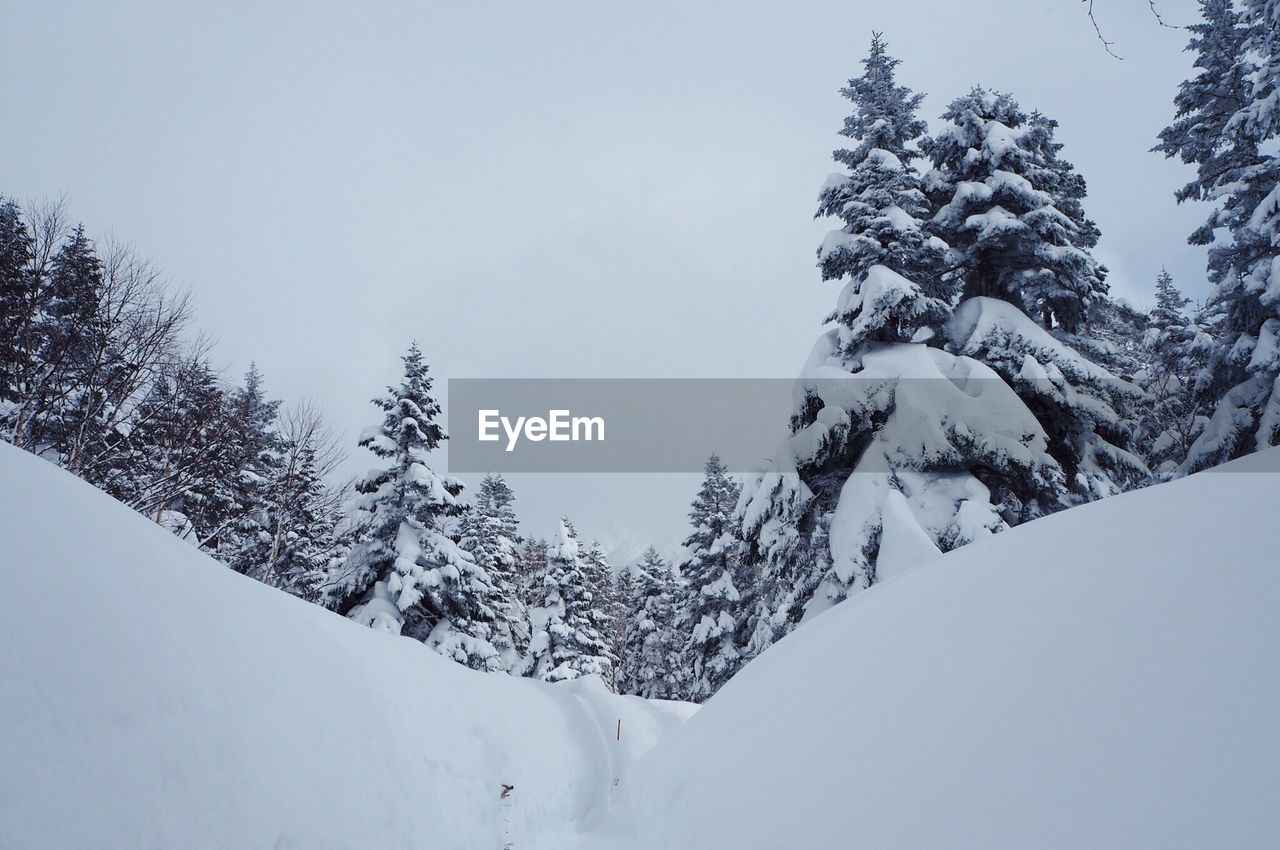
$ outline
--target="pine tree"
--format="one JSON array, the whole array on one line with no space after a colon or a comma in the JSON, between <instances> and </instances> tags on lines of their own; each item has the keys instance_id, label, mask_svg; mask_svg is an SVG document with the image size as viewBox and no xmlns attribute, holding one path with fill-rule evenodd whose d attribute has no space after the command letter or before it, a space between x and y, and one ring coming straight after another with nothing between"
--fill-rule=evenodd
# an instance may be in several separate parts
<instances>
[{"instance_id":1,"label":"pine tree","mask_svg":"<svg viewBox=\"0 0 1280 850\"><path fill-rule=\"evenodd\" d=\"M1024 113L1010 96L977 88L952 103L943 116L950 124L923 145L935 164L925 183L937 207L932 226L954 249L964 299L947 327L951 351L979 360L999 373L1033 411L1049 438L1049 452L1064 472L1069 494L1041 491L1036 513L1122 491L1147 481L1147 469L1130 450L1132 437L1126 425L1125 408L1140 401L1142 392L1044 331L1052 329L1071 335L1087 329L1092 307L1106 296L1105 271L1088 252L1098 241L1097 227L1083 215L1084 181L1059 154L1061 145L1054 140L1055 122L1037 113ZM1028 317L1039 317L1040 329Z\"/></svg>"},{"instance_id":2,"label":"pine tree","mask_svg":"<svg viewBox=\"0 0 1280 850\"><path fill-rule=\"evenodd\" d=\"M216 512L206 509L206 503L233 478L235 469L229 447L231 443L231 421L226 414L225 394L208 362L198 355L185 357L157 376L137 410L135 426L129 434L129 458L100 486L117 498L196 544L212 531L202 520ZM194 515L202 524L198 527L189 519Z\"/></svg>"},{"instance_id":3,"label":"pine tree","mask_svg":"<svg viewBox=\"0 0 1280 850\"><path fill-rule=\"evenodd\" d=\"M953 318L951 305L963 277L942 267L963 263L964 251L953 252L933 231L941 228L920 189L926 185L938 192L947 178L936 170L923 180L912 169L917 143L938 151L943 143L916 141L925 126L914 115L919 99L893 81L894 66L877 37L863 75L845 90L856 108L845 129L861 145L853 151L836 151L836 159L854 170L848 180L829 178L819 213L839 215L846 225L823 244L824 274L848 276L831 320L836 326L818 338L798 383L790 432L766 469L747 478L738 507L746 588L712 583L712 593L739 596L734 645L750 658L803 622L885 577L948 550L1058 506L1063 491L1061 467L1047 453L1049 436L993 368L946 349ZM1070 201L1074 191L1044 134L1047 123L1037 119L1028 138L1038 157L1036 174ZM909 293L910 322L872 305L887 304L876 290ZM698 642L717 638L730 627L730 618L717 614L694 633ZM973 194L991 200L993 188L967 183ZM719 682L695 681L701 699ZM846 198L832 192L847 184L858 188ZM1000 172L1015 188L1026 179ZM902 167L884 168L889 153ZM957 239L972 241L972 234L957 231ZM1042 283L1045 300L1057 293Z\"/></svg>"},{"instance_id":4,"label":"pine tree","mask_svg":"<svg viewBox=\"0 0 1280 850\"><path fill-rule=\"evenodd\" d=\"M461 528L462 537L477 563L491 571L500 571L509 575L513 573L521 542L518 530L518 523L512 506L516 497L501 475L490 474L483 478L471 511L465 514Z\"/></svg>"},{"instance_id":5,"label":"pine tree","mask_svg":"<svg viewBox=\"0 0 1280 850\"><path fill-rule=\"evenodd\" d=\"M4 295L4 311L10 333L6 333L4 406L3 415L6 437L13 445L39 452L41 448L31 434L36 431L57 370L47 359L54 350L55 323L48 313L53 294L50 284L50 269L66 234L62 208L56 205L24 215L15 205L9 204L7 229L10 239L15 240L9 259L10 269ZM26 259L26 265L16 277L13 265ZM16 231L16 219L20 219L24 227Z\"/></svg>"},{"instance_id":6,"label":"pine tree","mask_svg":"<svg viewBox=\"0 0 1280 850\"><path fill-rule=\"evenodd\" d=\"M1159 133L1160 143L1152 149L1197 167L1196 177L1175 193L1177 201L1215 201L1219 196L1215 188L1223 177L1229 178L1260 163L1256 140L1238 131L1233 123L1234 116L1249 104L1250 90L1246 64L1240 61L1247 33L1235 8L1234 0L1199 0L1202 22L1186 27L1192 34L1186 50L1196 54L1193 66L1201 70L1197 77L1183 82L1175 99L1175 121ZM1229 226L1232 215L1221 216L1216 208L1206 223L1190 238L1191 244L1210 244L1216 227Z\"/></svg>"},{"instance_id":7,"label":"pine tree","mask_svg":"<svg viewBox=\"0 0 1280 850\"><path fill-rule=\"evenodd\" d=\"M354 505L361 516L361 533L348 558L348 588L335 607L360 623L417 638L445 656L479 670L499 670L501 661L491 641L497 591L488 575L446 533L445 521L462 513L462 482L437 474L429 465L429 454L447 438L438 420L441 410L431 394L431 380L420 349L414 343L403 358L403 379L374 403L384 415L381 424L364 432L359 442L385 463L356 483L361 496Z\"/></svg>"},{"instance_id":8,"label":"pine tree","mask_svg":"<svg viewBox=\"0 0 1280 850\"><path fill-rule=\"evenodd\" d=\"M50 264L42 313L37 320L41 324L38 376L28 388L26 403L30 411L21 445L40 451L54 451L63 465L72 463L71 450L85 409L96 407L96 399L86 397L86 374L94 365L94 354L100 347L102 328L98 311L103 289L103 266L92 243L81 224L75 228L53 258Z\"/></svg>"},{"instance_id":9,"label":"pine tree","mask_svg":"<svg viewBox=\"0 0 1280 850\"><path fill-rule=\"evenodd\" d=\"M683 654L683 642L675 628L676 607L679 601L679 585L671 567L651 545L632 570L625 571L633 577L626 598L627 606L622 642L629 650L620 663L618 692L636 695L651 699L681 699L687 690Z\"/></svg>"},{"instance_id":10,"label":"pine tree","mask_svg":"<svg viewBox=\"0 0 1280 850\"><path fill-rule=\"evenodd\" d=\"M252 362L241 385L226 395L225 414L228 422L224 464L226 475L208 481L207 490L202 495L199 512L188 516L201 535L201 544L217 557L240 571L250 567L244 549L252 546L260 534L271 535L270 520L263 514L273 482L281 475L283 442L275 427L281 401L266 398L262 375Z\"/></svg>"},{"instance_id":11,"label":"pine tree","mask_svg":"<svg viewBox=\"0 0 1280 850\"><path fill-rule=\"evenodd\" d=\"M866 341L901 342L932 338L949 313L950 289L942 277L948 247L927 232L923 220L929 208L912 162L921 155L912 146L927 129L916 113L923 96L895 83L895 69L901 61L888 56L881 34L874 34L862 77L851 79L841 93L856 106L846 121L841 134L859 143L854 149L838 149L832 156L849 171L831 175L820 192L817 217L830 216L844 220L844 227L829 234L817 252L823 280L847 280L836 309L827 319L841 328L841 349L851 360Z\"/></svg>"},{"instance_id":12,"label":"pine tree","mask_svg":"<svg viewBox=\"0 0 1280 850\"><path fill-rule=\"evenodd\" d=\"M1157 278L1155 291L1156 303L1149 315L1150 326L1159 333L1166 333L1173 329L1186 325L1185 308L1190 302L1175 285L1174 280L1167 270L1163 268Z\"/></svg>"},{"instance_id":13,"label":"pine tree","mask_svg":"<svg viewBox=\"0 0 1280 850\"><path fill-rule=\"evenodd\" d=\"M634 613L633 608L640 581L639 571L640 565L627 564L620 568L610 581L608 596L609 619L611 624L610 636L610 647L615 660L613 673L612 688L616 693L629 693L625 679L635 662L635 654L638 648L630 639L630 630Z\"/></svg>"},{"instance_id":14,"label":"pine tree","mask_svg":"<svg viewBox=\"0 0 1280 850\"><path fill-rule=\"evenodd\" d=\"M501 475L486 475L482 481L474 504L464 516L461 527L461 544L493 581L497 594L495 606L494 644L502 657L504 669L512 669L526 650L529 637L526 607L521 597L518 564L522 542L518 532L518 524L513 508L514 494Z\"/></svg>"},{"instance_id":15,"label":"pine tree","mask_svg":"<svg viewBox=\"0 0 1280 850\"><path fill-rule=\"evenodd\" d=\"M242 525L242 537L228 564L236 570L303 598L318 602L332 563L344 545L338 530L345 488L332 489L326 481L343 458L317 407L305 404L284 410L270 464L255 487L256 505Z\"/></svg>"},{"instance_id":16,"label":"pine tree","mask_svg":"<svg viewBox=\"0 0 1280 850\"><path fill-rule=\"evenodd\" d=\"M547 541L539 538L528 538L520 547L516 563L517 571L517 591L521 602L527 610L541 600L541 581L546 571L548 560L549 545Z\"/></svg>"},{"instance_id":17,"label":"pine tree","mask_svg":"<svg viewBox=\"0 0 1280 850\"><path fill-rule=\"evenodd\" d=\"M586 563L573 525L565 518L560 523L558 544L548 549L546 567L539 583L537 603L531 609L532 636L524 670L525 674L546 681L570 680L586 675L599 675L607 683L612 682L615 660L610 649L608 636L611 624L607 604L592 574L596 566Z\"/></svg>"},{"instance_id":18,"label":"pine tree","mask_svg":"<svg viewBox=\"0 0 1280 850\"><path fill-rule=\"evenodd\" d=\"M7 433L12 429L13 415L10 408L21 399L22 360L32 326L37 318L37 279L31 272L33 240L19 208L13 202L0 199L0 427Z\"/></svg>"},{"instance_id":19,"label":"pine tree","mask_svg":"<svg viewBox=\"0 0 1280 850\"><path fill-rule=\"evenodd\" d=\"M950 125L922 145L935 164L924 183L937 208L932 221L934 231L956 251L963 273L963 298L986 296L1006 300L1052 329L1055 323L1073 332L1082 324L1089 301L1105 291L1105 271L1088 252L1100 237L1096 226L1084 216L1081 201L1086 193L1084 180L1059 155L1062 146L1054 138L1057 123L1039 114L1026 114L1010 96L976 87L967 95L952 102L942 117Z\"/></svg>"},{"instance_id":20,"label":"pine tree","mask_svg":"<svg viewBox=\"0 0 1280 850\"><path fill-rule=\"evenodd\" d=\"M1176 153L1199 166L1191 197L1211 199L1216 206L1209 222L1192 236L1192 242L1213 243L1209 253L1209 277L1214 286L1207 306L1221 316L1217 342L1197 380L1197 389L1218 401L1212 416L1188 452L1182 473L1203 469L1280 442L1280 269L1276 261L1280 256L1280 157L1275 151L1280 122L1276 104L1280 86L1280 3L1275 0L1245 0L1234 23L1232 9L1205 4L1206 21L1191 47L1198 50L1203 74L1180 91L1179 114L1204 120L1206 143L1197 145L1174 132L1168 154ZM1229 232L1229 238L1217 241L1222 230Z\"/></svg>"},{"instance_id":21,"label":"pine tree","mask_svg":"<svg viewBox=\"0 0 1280 850\"><path fill-rule=\"evenodd\" d=\"M1146 462L1156 480L1168 480L1176 475L1190 448L1207 422L1207 410L1202 398L1195 390L1195 379L1204 362L1201 354L1212 342L1209 334L1186 316L1185 308L1191 302L1181 294L1167 270L1162 270L1156 281L1156 303L1149 315L1149 325L1142 338L1146 361L1136 380L1148 392L1149 400L1143 407L1137 430L1137 441Z\"/></svg>"},{"instance_id":22,"label":"pine tree","mask_svg":"<svg viewBox=\"0 0 1280 850\"><path fill-rule=\"evenodd\" d=\"M677 568L684 581L680 609L676 616L676 627L684 639L682 668L687 672L685 699L701 701L709 697L739 669L744 660L737 644L739 631L745 617L740 589L739 538L735 512L741 489L717 455L712 454L705 463L703 481L691 507L689 517L693 530L684 542L684 551Z\"/></svg>"},{"instance_id":23,"label":"pine tree","mask_svg":"<svg viewBox=\"0 0 1280 850\"><path fill-rule=\"evenodd\" d=\"M616 692L618 668L625 650L621 644L623 623L627 610L624 598L632 592L632 579L625 567L616 576L599 540L594 538L591 543L580 549L584 579L593 596L593 610L599 631L605 639L613 663L607 683Z\"/></svg>"},{"instance_id":24,"label":"pine tree","mask_svg":"<svg viewBox=\"0 0 1280 850\"><path fill-rule=\"evenodd\" d=\"M580 548L581 560L587 585L599 603L604 603L596 606L606 617L610 617L613 610L612 605L611 590L614 585L613 572L599 540L595 539L589 544Z\"/></svg>"}]
</instances>

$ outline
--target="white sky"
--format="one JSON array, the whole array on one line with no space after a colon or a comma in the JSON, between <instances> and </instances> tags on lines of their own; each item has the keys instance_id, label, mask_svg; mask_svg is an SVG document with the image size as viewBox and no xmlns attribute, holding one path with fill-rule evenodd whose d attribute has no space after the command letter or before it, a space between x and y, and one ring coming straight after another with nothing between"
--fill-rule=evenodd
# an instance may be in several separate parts
<instances>
[{"instance_id":1,"label":"white sky","mask_svg":"<svg viewBox=\"0 0 1280 850\"><path fill-rule=\"evenodd\" d=\"M1147 151L1171 116L1171 97L1190 69L1185 32L1158 27L1145 0L1096 0L1098 19L1124 61L1106 56L1078 0L924 0L920 2L638 3L221 2L216 4L48 2L8 3L0 35L6 77L0 88L0 193L22 200L63 194L90 230L131 240L197 296L200 326L217 337L216 360L234 379L254 358L279 398L317 398L352 444L351 472L366 468L354 434L377 418L367 400L395 378L399 353L416 336L441 386L447 377L790 377L803 361L837 292L814 269L814 249L830 224L810 220L848 104L836 92L860 67L872 30L884 30L904 83L929 94L922 111L931 121L974 82L1006 91L1060 121L1065 154L1090 181L1088 211L1104 232L1098 254L1112 270L1113 291L1144 305L1162 263L1193 297L1203 295L1203 251L1184 244L1204 210L1175 206L1171 194L1188 170ZM512 479L528 530L548 534L558 513L569 512L587 536L678 539L696 476L540 476ZM1193 0L1159 0L1167 21L1192 22Z\"/></svg>"}]
</instances>

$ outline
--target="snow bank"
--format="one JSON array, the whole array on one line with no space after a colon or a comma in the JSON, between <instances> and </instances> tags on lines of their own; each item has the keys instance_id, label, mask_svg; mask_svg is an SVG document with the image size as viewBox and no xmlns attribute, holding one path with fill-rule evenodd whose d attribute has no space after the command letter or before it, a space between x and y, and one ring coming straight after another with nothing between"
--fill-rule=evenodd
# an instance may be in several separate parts
<instances>
[{"instance_id":1,"label":"snow bank","mask_svg":"<svg viewBox=\"0 0 1280 850\"><path fill-rule=\"evenodd\" d=\"M1280 449L1232 468L1079 507L974 543L861 593L802 627L758 658L638 766L612 822L582 846L631 848L913 848L1152 848L1280 848L1280 726L1280 549L1274 529L1280 494Z\"/></svg>"},{"instance_id":2,"label":"snow bank","mask_svg":"<svg viewBox=\"0 0 1280 850\"><path fill-rule=\"evenodd\" d=\"M1280 450L1174 483L1073 509L984 539L885 581L816 618L752 662L688 723L689 706L610 696L595 678L556 686L469 671L404 638L366 629L235 575L78 480L0 443L0 848L502 848L589 848L593 850L821 848L1255 848L1280 846L1280 730L1280 558L1273 521L1280 498ZM501 782L517 786L508 808L497 799Z\"/></svg>"},{"instance_id":3,"label":"snow bank","mask_svg":"<svg viewBox=\"0 0 1280 850\"><path fill-rule=\"evenodd\" d=\"M0 798L0 845L4 850L194 848L499 848L508 837L517 849L561 847L604 814L617 780L635 758L687 716L692 707L609 695L597 678L557 686L470 671L405 638L372 631L230 572L96 490L32 456L0 443ZM498 803L501 783L516 785L509 807ZM615 742L617 720L622 719L622 742Z\"/></svg>"}]
</instances>

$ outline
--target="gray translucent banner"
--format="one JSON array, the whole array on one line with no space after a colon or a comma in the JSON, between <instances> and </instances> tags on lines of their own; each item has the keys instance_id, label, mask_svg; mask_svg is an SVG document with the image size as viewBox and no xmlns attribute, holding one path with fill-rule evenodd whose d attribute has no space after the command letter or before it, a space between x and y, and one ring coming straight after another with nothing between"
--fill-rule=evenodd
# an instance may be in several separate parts
<instances>
[{"instance_id":1,"label":"gray translucent banner","mask_svg":"<svg viewBox=\"0 0 1280 850\"><path fill-rule=\"evenodd\" d=\"M767 464L789 433L789 419L806 397L821 399L812 409L872 410L882 417L892 410L902 423L917 419L926 432L930 422L970 423L976 430L1013 428L1012 438L1019 438L1018 421L1026 423L1030 414L1003 380L866 378L851 376L799 382L794 379L452 379L447 382L448 464L452 472L643 472L672 473L701 471L709 454L718 453L731 472L748 472ZM1129 383L1092 384L1088 394L1101 399L1143 405L1142 392ZM1026 382L1020 393L1044 391L1051 398L1062 390Z\"/></svg>"},{"instance_id":2,"label":"gray translucent banner","mask_svg":"<svg viewBox=\"0 0 1280 850\"><path fill-rule=\"evenodd\" d=\"M448 460L450 472L699 472L712 452L719 454L732 472L757 468L787 434L795 379L450 379L447 384Z\"/></svg>"}]
</instances>

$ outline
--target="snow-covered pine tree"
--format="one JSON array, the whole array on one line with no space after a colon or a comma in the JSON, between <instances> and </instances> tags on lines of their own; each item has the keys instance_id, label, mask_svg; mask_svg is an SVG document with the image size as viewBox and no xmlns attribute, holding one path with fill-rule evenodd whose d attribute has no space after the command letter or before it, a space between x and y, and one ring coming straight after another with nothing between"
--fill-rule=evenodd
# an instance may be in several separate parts
<instances>
[{"instance_id":1,"label":"snow-covered pine tree","mask_svg":"<svg viewBox=\"0 0 1280 850\"><path fill-rule=\"evenodd\" d=\"M477 563L489 569L509 573L513 571L521 543L516 516L513 508L514 494L501 475L488 474L483 478L471 510L464 515L461 525L461 533L467 549L472 553Z\"/></svg>"},{"instance_id":2,"label":"snow-covered pine tree","mask_svg":"<svg viewBox=\"0 0 1280 850\"><path fill-rule=\"evenodd\" d=\"M947 245L932 234L921 179L913 166L924 125L914 114L920 99L894 81L895 61L886 55L883 42L876 36L862 76L843 90L855 108L843 131L860 145L834 154L851 172L829 178L821 193L819 214L836 214L845 225L824 240L818 254L824 277L845 277L830 329L819 338L796 386L790 437L779 447L769 467L747 480L738 506L745 563L757 577L740 647L751 657L812 616L890 574L1059 504L1063 472L1048 454L1045 430L995 371L977 361L942 350L956 283L944 272L951 259Z\"/></svg>"},{"instance_id":3,"label":"snow-covered pine tree","mask_svg":"<svg viewBox=\"0 0 1280 850\"><path fill-rule=\"evenodd\" d=\"M1066 474L1067 499L1049 489L1040 493L1029 515L1123 491L1147 481L1148 473L1142 461L1130 451L1132 436L1126 425L1125 409L1142 398L1142 390L1110 373L1049 333L1075 334L1087 328L1092 306L1106 296L1105 271L1089 253L1098 240L1097 227L1083 215L1084 181L1060 155L1055 122L1038 113L1025 113L1009 95L976 88L950 105L943 116L949 125L922 144L935 166L923 181L937 208L930 227L952 246L963 297L946 329L951 352L975 358L998 372L1028 405L1049 437L1049 453Z\"/></svg>"},{"instance_id":4,"label":"snow-covered pine tree","mask_svg":"<svg viewBox=\"0 0 1280 850\"><path fill-rule=\"evenodd\" d=\"M1059 325L1051 331L1052 335L1088 360L1101 366L1118 379L1145 389L1140 378L1144 377L1150 354L1144 340L1150 322L1147 314L1125 302L1108 297L1097 297L1088 304L1085 324L1075 333L1069 333ZM1147 401L1125 395L1115 407L1118 417L1117 431L1131 435L1129 443L1132 452L1145 461L1141 434L1142 421L1147 409Z\"/></svg>"},{"instance_id":5,"label":"snow-covered pine tree","mask_svg":"<svg viewBox=\"0 0 1280 850\"><path fill-rule=\"evenodd\" d=\"M200 536L200 544L225 563L242 572L251 565L244 552L254 547L260 535L271 536L270 521L264 513L272 483L280 474L282 440L275 426L281 402L266 397L262 374L252 361L241 385L227 393L225 402L226 446L223 451L226 474L218 479L210 479L201 497L197 510L187 514Z\"/></svg>"},{"instance_id":6,"label":"snow-covered pine tree","mask_svg":"<svg viewBox=\"0 0 1280 850\"><path fill-rule=\"evenodd\" d=\"M20 383L23 371L21 367L31 330L38 316L36 280L30 269L33 258L33 240L19 207L11 201L0 199L0 435L10 435L15 420L13 408L21 397Z\"/></svg>"},{"instance_id":7,"label":"snow-covered pine tree","mask_svg":"<svg viewBox=\"0 0 1280 850\"><path fill-rule=\"evenodd\" d=\"M703 481L692 503L689 515L692 531L685 540L677 570L683 580L674 625L681 638L682 669L686 677L682 698L699 702L708 698L741 667L745 660L738 642L749 614L743 607L744 589L738 588L744 577L739 551L741 546L735 512L742 486L730 476L720 457L713 453L705 463Z\"/></svg>"},{"instance_id":8,"label":"snow-covered pine tree","mask_svg":"<svg viewBox=\"0 0 1280 850\"><path fill-rule=\"evenodd\" d=\"M611 683L615 660L611 651L608 636L611 625L606 602L591 575L595 567L586 563L574 528L567 518L561 518L558 543L548 548L546 566L538 586L538 599L530 611L532 635L523 671L526 675L546 681L557 681L575 679L585 675L598 675L607 683Z\"/></svg>"},{"instance_id":9,"label":"snow-covered pine tree","mask_svg":"<svg viewBox=\"0 0 1280 850\"><path fill-rule=\"evenodd\" d=\"M580 547L584 578L593 595L595 614L598 618L600 633L604 636L613 660L613 668L608 679L609 686L616 691L618 665L622 657L623 648L621 644L622 632L627 609L623 598L632 592L631 576L625 568L615 573L598 539L593 539L590 544Z\"/></svg>"},{"instance_id":10,"label":"snow-covered pine tree","mask_svg":"<svg viewBox=\"0 0 1280 850\"><path fill-rule=\"evenodd\" d=\"M1102 366L1119 379L1131 381L1144 366L1147 356L1143 340L1150 325L1148 314L1123 301L1106 297L1093 299L1088 308L1084 332L1070 334L1059 326L1052 331L1054 336L1093 362Z\"/></svg>"},{"instance_id":11,"label":"snow-covered pine tree","mask_svg":"<svg viewBox=\"0 0 1280 850\"><path fill-rule=\"evenodd\" d=\"M1105 271L1088 252L1100 237L1096 226L1085 217L1081 202L1086 193L1085 181L1058 155L1062 146L1054 138L1057 123L1038 113L1026 114L1009 95L974 87L969 94L952 102L942 117L949 125L922 144L935 166L925 178L925 187L936 206L931 228L955 250L963 271L962 298L993 297L1012 303L1050 329L1057 325L1074 332L1083 323L1088 302L1106 292Z\"/></svg>"},{"instance_id":12,"label":"snow-covered pine tree","mask_svg":"<svg viewBox=\"0 0 1280 850\"><path fill-rule=\"evenodd\" d=\"M539 538L529 538L524 541L519 550L517 560L517 588L520 600L527 610L541 599L541 580L547 568L549 545L546 540Z\"/></svg>"},{"instance_id":13,"label":"snow-covered pine tree","mask_svg":"<svg viewBox=\"0 0 1280 850\"><path fill-rule=\"evenodd\" d=\"M417 638L444 656L479 670L500 670L501 660L492 642L497 591L488 574L446 534L445 521L462 513L461 482L433 471L428 456L447 438L438 420L441 410L432 396L428 368L416 343L403 358L404 371L400 383L374 402L384 416L380 424L367 430L358 442L385 463L357 482L358 497L352 507L360 514L360 534L347 559L348 585L335 607L360 623Z\"/></svg>"},{"instance_id":14,"label":"snow-covered pine tree","mask_svg":"<svg viewBox=\"0 0 1280 850\"><path fill-rule=\"evenodd\" d=\"M233 478L235 468L228 447L232 444L231 423L218 377L204 358L197 354L183 357L157 376L136 410L135 423L128 436L129 456L100 486L118 499L197 545L212 529L195 526L189 518L210 516L204 506L211 493L225 491L225 484Z\"/></svg>"},{"instance_id":15,"label":"snow-covered pine tree","mask_svg":"<svg viewBox=\"0 0 1280 850\"><path fill-rule=\"evenodd\" d=\"M629 639L635 597L638 590L640 564L628 564L622 566L612 577L608 595L609 614L611 623L610 645L615 661L612 684L612 689L617 693L629 693L625 686L626 670L632 666L637 648Z\"/></svg>"},{"instance_id":16,"label":"snow-covered pine tree","mask_svg":"<svg viewBox=\"0 0 1280 850\"><path fill-rule=\"evenodd\" d=\"M652 699L682 699L686 691L683 642L675 626L676 607L679 601L679 585L671 567L651 545L637 564L625 572L631 577L622 642L629 650L620 663L618 692L636 695Z\"/></svg>"},{"instance_id":17,"label":"snow-covered pine tree","mask_svg":"<svg viewBox=\"0 0 1280 850\"><path fill-rule=\"evenodd\" d=\"M1177 287L1172 276L1165 267L1156 278L1155 293L1155 304L1149 315L1149 326L1160 335L1186 325L1185 309L1191 302Z\"/></svg>"},{"instance_id":18,"label":"snow-covered pine tree","mask_svg":"<svg viewBox=\"0 0 1280 850\"><path fill-rule=\"evenodd\" d=\"M1235 6L1205 3L1206 20L1191 46L1200 53L1197 64L1206 70L1180 90L1178 108L1180 122L1169 128L1165 153L1198 164L1197 178L1182 194L1216 203L1209 222L1192 236L1192 242L1214 243L1209 252L1209 277L1214 286L1207 307L1220 315L1218 342L1197 379L1197 389L1218 401L1212 416L1189 450L1181 472L1194 472L1280 442L1280 262L1280 156L1275 149L1280 130L1280 3L1275 0L1247 0ZM1179 132L1188 120L1204 125L1197 136Z\"/></svg>"},{"instance_id":19,"label":"snow-covered pine tree","mask_svg":"<svg viewBox=\"0 0 1280 850\"><path fill-rule=\"evenodd\" d=\"M840 329L840 353L852 360L867 341L901 342L926 340L950 313L950 291L941 274L945 268L947 246L927 232L921 222L929 210L912 162L920 156L912 145L927 129L916 113L923 96L895 83L895 69L901 61L888 55L881 34L874 34L862 77L853 78L840 93L855 105L840 134L859 143L852 149L837 149L832 157L849 171L832 174L820 191L817 216L841 218L845 226L829 233L817 253L823 280L847 280L834 312L827 318Z\"/></svg>"},{"instance_id":20,"label":"snow-covered pine tree","mask_svg":"<svg viewBox=\"0 0 1280 850\"><path fill-rule=\"evenodd\" d=\"M318 602L333 560L338 556L344 542L338 532L345 488L333 489L326 482L343 457L318 408L306 403L285 409L279 418L276 449L256 488L257 503L241 529L253 532L244 534L230 567L300 597Z\"/></svg>"},{"instance_id":21,"label":"snow-covered pine tree","mask_svg":"<svg viewBox=\"0 0 1280 850\"><path fill-rule=\"evenodd\" d=\"M1186 306L1190 303L1176 286L1168 270L1162 270L1156 281L1156 303L1149 315L1148 327L1141 338L1145 354L1145 362L1135 379L1148 393L1149 401L1142 409L1137 431L1137 444L1155 480L1170 480L1185 460L1190 447L1205 425L1207 410L1200 395L1194 391L1195 376L1203 364L1202 351L1212 349L1213 337L1185 314Z\"/></svg>"},{"instance_id":22,"label":"snow-covered pine tree","mask_svg":"<svg viewBox=\"0 0 1280 850\"><path fill-rule=\"evenodd\" d=\"M6 237L10 240L8 277L5 287L3 305L7 327L4 354L4 404L1 413L5 439L17 446L38 452L42 448L32 432L38 432L49 388L56 383L60 369L49 361L59 329L49 310L53 297L49 271L67 236L63 207L57 203L35 211L23 211L10 202L7 206Z\"/></svg>"},{"instance_id":23,"label":"snow-covered pine tree","mask_svg":"<svg viewBox=\"0 0 1280 850\"><path fill-rule=\"evenodd\" d=\"M95 399L85 397L86 373L95 366L94 355L102 328L97 311L103 292L103 265L95 246L86 234L83 225L78 225L50 261L41 314L36 319L42 327L38 337L42 347L37 356L38 365L23 402L29 412L20 445L41 453L50 452L65 466L71 462L71 446L81 425L84 408L93 409Z\"/></svg>"},{"instance_id":24,"label":"snow-covered pine tree","mask_svg":"<svg viewBox=\"0 0 1280 850\"><path fill-rule=\"evenodd\" d=\"M460 531L462 545L491 579L497 591L495 605L494 644L502 657L504 669L512 670L527 649L529 634L526 607L521 598L518 562L522 543L513 506L515 495L500 474L483 477L474 503L463 517Z\"/></svg>"},{"instance_id":25,"label":"snow-covered pine tree","mask_svg":"<svg viewBox=\"0 0 1280 850\"><path fill-rule=\"evenodd\" d=\"M1199 0L1201 22L1186 27L1192 34L1186 50L1195 54L1194 67L1201 70L1195 77L1182 83L1174 100L1176 120L1159 133L1160 142L1152 150L1196 166L1196 177L1174 193L1177 201L1215 201L1221 197L1216 189L1220 176L1236 174L1260 163L1256 141L1234 127L1228 133L1233 117L1249 103L1250 86L1246 64L1241 61L1246 33L1234 0ZM1191 244L1210 244L1216 228L1229 226L1236 213L1232 209L1224 217L1216 207L1207 222L1190 237Z\"/></svg>"}]
</instances>

